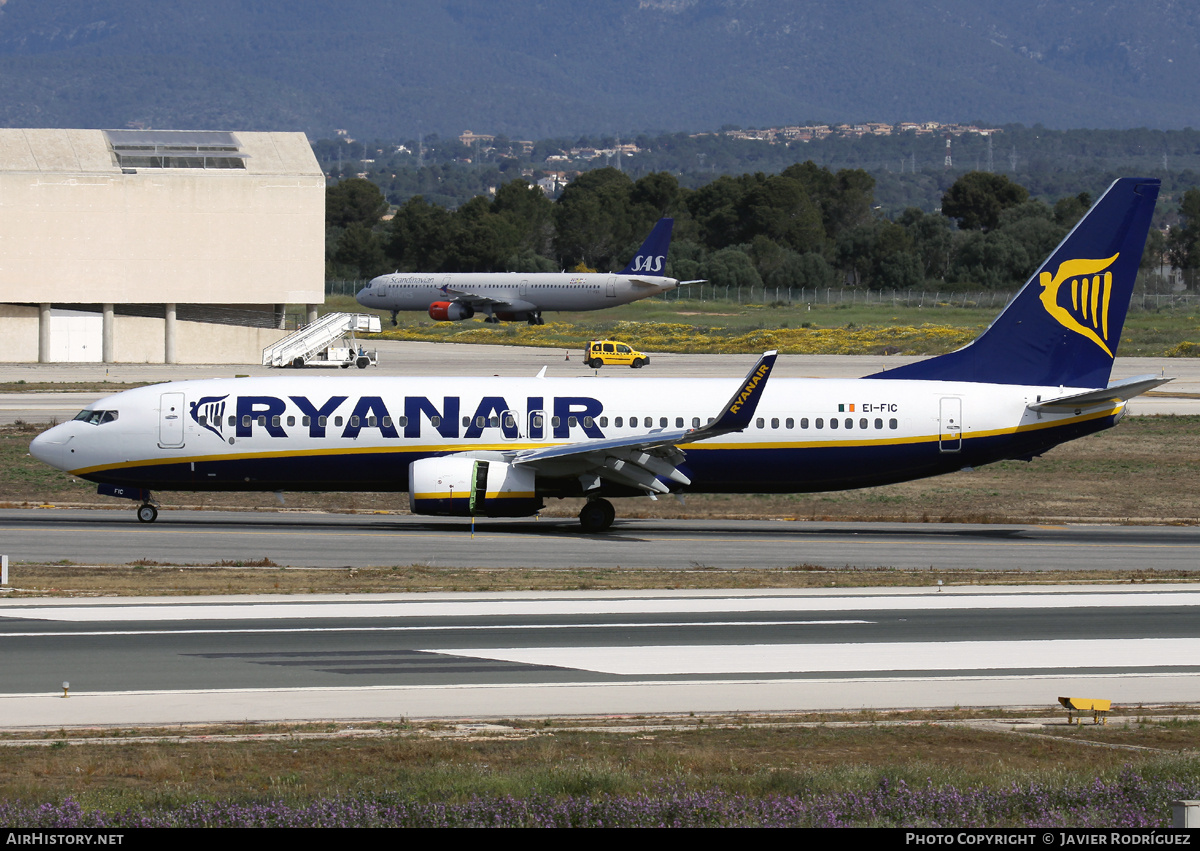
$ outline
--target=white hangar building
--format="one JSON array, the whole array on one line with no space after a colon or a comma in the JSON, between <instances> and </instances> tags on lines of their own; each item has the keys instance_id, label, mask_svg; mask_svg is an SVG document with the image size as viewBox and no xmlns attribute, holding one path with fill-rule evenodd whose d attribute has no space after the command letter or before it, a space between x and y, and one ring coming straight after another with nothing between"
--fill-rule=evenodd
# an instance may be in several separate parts
<instances>
[{"instance_id":1,"label":"white hangar building","mask_svg":"<svg viewBox=\"0 0 1200 851\"><path fill-rule=\"evenodd\" d=\"M280 132L0 129L0 362L54 361L220 363L258 362L263 348L283 336L284 305L304 304L311 319L324 299L324 176L303 132Z\"/></svg>"}]
</instances>

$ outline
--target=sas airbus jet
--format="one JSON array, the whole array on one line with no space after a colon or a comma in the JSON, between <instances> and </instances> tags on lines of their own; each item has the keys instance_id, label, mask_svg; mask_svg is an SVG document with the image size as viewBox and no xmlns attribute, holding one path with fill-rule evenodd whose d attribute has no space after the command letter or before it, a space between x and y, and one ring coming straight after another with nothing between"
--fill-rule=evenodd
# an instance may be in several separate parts
<instances>
[{"instance_id":1,"label":"sas airbus jet","mask_svg":"<svg viewBox=\"0 0 1200 851\"><path fill-rule=\"evenodd\" d=\"M674 220L661 218L630 263L618 273L393 273L374 278L355 297L364 308L390 310L395 325L398 311L427 311L431 318L441 321L464 320L482 311L487 322L525 320L531 325L543 324L542 312L546 310L571 311L596 310L640 300L678 287L680 282L663 274Z\"/></svg>"},{"instance_id":2,"label":"sas airbus jet","mask_svg":"<svg viewBox=\"0 0 1200 851\"><path fill-rule=\"evenodd\" d=\"M137 499L139 520L156 519L152 490L407 491L413 513L449 516L525 516L537 513L548 498L585 497L579 521L587 532L603 532L615 520L612 498L705 492L815 492L880 485L926 477L1006 459L1031 459L1057 445L1116 425L1125 413L1127 400L1170 379L1147 376L1110 383L1109 378L1159 188L1158 180L1125 178L1115 181L985 332L961 350L858 379L771 379L775 353L766 353L740 383L725 379L543 378L266 377L184 381L134 389L101 399L67 422L38 435L30 447L35 458L100 485L100 493Z\"/></svg>"}]
</instances>

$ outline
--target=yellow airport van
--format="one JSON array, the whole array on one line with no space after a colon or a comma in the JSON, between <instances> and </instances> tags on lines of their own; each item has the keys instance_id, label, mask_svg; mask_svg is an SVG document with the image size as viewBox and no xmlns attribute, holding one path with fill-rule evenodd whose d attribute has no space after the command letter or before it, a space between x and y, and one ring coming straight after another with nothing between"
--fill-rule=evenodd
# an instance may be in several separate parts
<instances>
[{"instance_id":1,"label":"yellow airport van","mask_svg":"<svg viewBox=\"0 0 1200 851\"><path fill-rule=\"evenodd\" d=\"M633 368L640 368L649 362L648 356L633 349L627 344L610 340L589 342L584 353L584 360L589 367L596 368L606 365L627 365Z\"/></svg>"}]
</instances>

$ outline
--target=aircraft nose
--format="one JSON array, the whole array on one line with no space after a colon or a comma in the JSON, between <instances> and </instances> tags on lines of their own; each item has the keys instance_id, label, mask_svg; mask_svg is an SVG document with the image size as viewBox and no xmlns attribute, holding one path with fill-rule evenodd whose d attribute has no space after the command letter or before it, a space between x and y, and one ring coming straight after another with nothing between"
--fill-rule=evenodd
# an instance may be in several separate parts
<instances>
[{"instance_id":1,"label":"aircraft nose","mask_svg":"<svg viewBox=\"0 0 1200 851\"><path fill-rule=\"evenodd\" d=\"M64 460L66 453L66 444L74 437L61 425L52 428L36 436L31 442L29 451L34 458L58 469L65 469Z\"/></svg>"}]
</instances>

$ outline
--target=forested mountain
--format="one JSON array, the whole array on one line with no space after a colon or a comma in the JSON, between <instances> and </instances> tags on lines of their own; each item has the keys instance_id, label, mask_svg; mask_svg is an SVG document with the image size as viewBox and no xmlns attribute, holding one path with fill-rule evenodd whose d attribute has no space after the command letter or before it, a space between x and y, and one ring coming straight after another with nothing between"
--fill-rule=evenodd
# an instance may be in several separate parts
<instances>
[{"instance_id":1,"label":"forested mountain","mask_svg":"<svg viewBox=\"0 0 1200 851\"><path fill-rule=\"evenodd\" d=\"M584 133L714 129L728 123L750 126L781 123L920 120L1042 123L1049 127L1200 127L1200 10L1175 0L1087 0L1051 4L1035 0L844 0L829 4L784 0L608 0L568 5L535 0L448 0L444 2L245 0L75 0L69 3L5 0L0 3L0 72L4 80L0 125L13 126L298 129L317 139L343 127L356 137L405 138L428 132L454 136L466 129L532 139Z\"/></svg>"}]
</instances>

